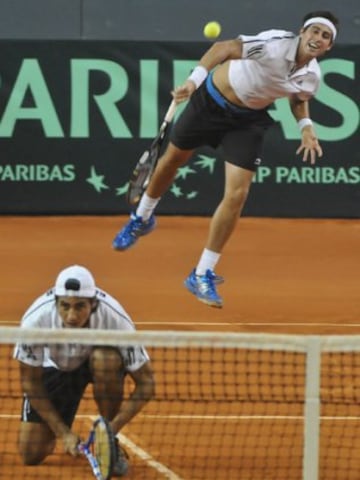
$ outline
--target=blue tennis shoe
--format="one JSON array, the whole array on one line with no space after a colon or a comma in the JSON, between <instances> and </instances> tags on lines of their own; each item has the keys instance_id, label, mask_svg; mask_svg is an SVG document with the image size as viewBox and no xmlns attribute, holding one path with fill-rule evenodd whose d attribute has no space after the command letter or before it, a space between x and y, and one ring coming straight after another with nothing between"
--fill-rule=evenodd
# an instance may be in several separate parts
<instances>
[{"instance_id":1,"label":"blue tennis shoe","mask_svg":"<svg viewBox=\"0 0 360 480\"><path fill-rule=\"evenodd\" d=\"M137 216L135 213L132 213L128 222L119 232L114 239L112 244L114 249L122 251L127 249L133 246L137 241L140 236L143 236L148 234L155 228L156 224L155 216L153 214L147 221L143 221L142 217Z\"/></svg>"},{"instance_id":2,"label":"blue tennis shoe","mask_svg":"<svg viewBox=\"0 0 360 480\"><path fill-rule=\"evenodd\" d=\"M120 445L118 440L116 436L115 438L116 455L112 472L112 476L119 477L120 477L126 474L128 470L129 466L128 461L128 455L125 449L121 446Z\"/></svg>"},{"instance_id":3,"label":"blue tennis shoe","mask_svg":"<svg viewBox=\"0 0 360 480\"><path fill-rule=\"evenodd\" d=\"M184 283L186 288L193 294L202 302L208 305L213 307L222 308L223 304L223 300L217 293L215 285L224 282L223 278L218 276L212 271L208 269L204 275L196 275L195 268L186 279Z\"/></svg>"}]
</instances>

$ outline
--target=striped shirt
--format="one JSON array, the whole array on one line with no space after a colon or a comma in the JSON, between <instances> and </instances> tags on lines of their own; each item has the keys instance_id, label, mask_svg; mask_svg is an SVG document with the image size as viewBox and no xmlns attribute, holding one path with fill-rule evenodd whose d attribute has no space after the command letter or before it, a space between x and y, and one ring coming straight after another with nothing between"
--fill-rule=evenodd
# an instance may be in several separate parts
<instances>
[{"instance_id":1,"label":"striped shirt","mask_svg":"<svg viewBox=\"0 0 360 480\"><path fill-rule=\"evenodd\" d=\"M69 344L24 344L20 343L15 345L14 358L31 366L55 367L60 370L69 371L76 369L89 357L93 347L89 345ZM93 330L100 329L122 331L135 331L135 327L131 319L117 300L102 290L97 289L96 296L98 303L96 310L91 314L87 328ZM21 328L43 328L60 329L64 328L62 320L58 312L54 290L50 290L33 302L22 318ZM141 346L132 347L118 347L127 371L136 371L149 360L148 352Z\"/></svg>"},{"instance_id":2,"label":"striped shirt","mask_svg":"<svg viewBox=\"0 0 360 480\"><path fill-rule=\"evenodd\" d=\"M240 35L239 37L243 43L243 50L242 59L230 60L229 75L229 83L240 100L249 108L258 109L265 108L279 98L295 96L304 102L314 96L319 87L321 76L320 68L316 59L311 59L309 63L295 71L296 63L296 55L300 37L290 32L282 30L269 30L254 36Z\"/></svg>"}]
</instances>

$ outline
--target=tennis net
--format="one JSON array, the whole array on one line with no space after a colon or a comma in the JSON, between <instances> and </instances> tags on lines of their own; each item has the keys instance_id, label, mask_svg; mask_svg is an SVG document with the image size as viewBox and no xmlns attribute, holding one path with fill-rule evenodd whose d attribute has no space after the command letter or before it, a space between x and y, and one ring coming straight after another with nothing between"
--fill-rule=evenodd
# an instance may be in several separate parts
<instances>
[{"instance_id":1,"label":"tennis net","mask_svg":"<svg viewBox=\"0 0 360 480\"><path fill-rule=\"evenodd\" d=\"M196 332L146 331L133 333L112 331L25 329L14 327L0 327L0 365L2 373L0 383L0 457L1 461L0 478L49 479L71 478L75 480L93 477L84 458L74 458L64 454L60 444L40 466L23 466L18 451L18 433L22 403L18 361L12 358L15 343L31 344L72 344L114 346L144 345L150 355L156 379L156 393L154 398L119 434L120 442L128 452L131 466L126 478L138 479L205 480L212 478L220 480L319 480L355 480L360 478L360 336L314 336ZM74 430L84 436L98 413L90 385L85 392L74 423ZM130 380L126 382L125 395L130 395L132 385Z\"/></svg>"}]
</instances>

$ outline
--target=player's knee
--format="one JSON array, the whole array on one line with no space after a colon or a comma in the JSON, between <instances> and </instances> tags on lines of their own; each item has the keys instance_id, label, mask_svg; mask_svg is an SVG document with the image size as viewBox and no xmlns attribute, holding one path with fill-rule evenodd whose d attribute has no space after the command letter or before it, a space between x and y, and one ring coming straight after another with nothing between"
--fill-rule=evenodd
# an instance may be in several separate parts
<instances>
[{"instance_id":1,"label":"player's knee","mask_svg":"<svg viewBox=\"0 0 360 480\"><path fill-rule=\"evenodd\" d=\"M27 453L21 453L20 456L21 454L22 463L27 466L35 466L41 464L45 457L46 456L33 455L35 454Z\"/></svg>"},{"instance_id":2,"label":"player's knee","mask_svg":"<svg viewBox=\"0 0 360 480\"><path fill-rule=\"evenodd\" d=\"M103 347L93 348L90 358L90 365L93 372L98 371L107 371L111 370L118 371L123 369L124 365L120 354L117 349L113 348Z\"/></svg>"},{"instance_id":3,"label":"player's knee","mask_svg":"<svg viewBox=\"0 0 360 480\"><path fill-rule=\"evenodd\" d=\"M230 207L237 211L243 207L246 201L249 192L249 188L245 187L244 185L226 193L225 195L225 199L227 203L228 203Z\"/></svg>"},{"instance_id":4,"label":"player's knee","mask_svg":"<svg viewBox=\"0 0 360 480\"><path fill-rule=\"evenodd\" d=\"M53 447L51 447L50 444L47 448L43 449L40 451L36 449L36 450L32 448L21 448L21 445L20 447L20 451L19 451L21 459L23 464L29 466L35 466L41 464L46 457L53 451Z\"/></svg>"},{"instance_id":5,"label":"player's knee","mask_svg":"<svg viewBox=\"0 0 360 480\"><path fill-rule=\"evenodd\" d=\"M54 451L56 443L53 433L50 430L45 424L22 422L19 433L18 444L18 450L22 461L24 465L38 465L49 455Z\"/></svg>"}]
</instances>

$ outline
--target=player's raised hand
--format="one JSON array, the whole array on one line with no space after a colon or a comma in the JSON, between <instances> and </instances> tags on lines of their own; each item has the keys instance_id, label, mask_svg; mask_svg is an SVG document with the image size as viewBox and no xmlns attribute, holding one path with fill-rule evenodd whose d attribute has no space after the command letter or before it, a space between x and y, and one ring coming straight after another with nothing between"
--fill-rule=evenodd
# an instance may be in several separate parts
<instances>
[{"instance_id":1,"label":"player's raised hand","mask_svg":"<svg viewBox=\"0 0 360 480\"><path fill-rule=\"evenodd\" d=\"M171 93L176 103L180 103L187 100L196 89L195 85L192 81L188 80L185 83L175 88Z\"/></svg>"},{"instance_id":2,"label":"player's raised hand","mask_svg":"<svg viewBox=\"0 0 360 480\"><path fill-rule=\"evenodd\" d=\"M317 157L322 157L323 153L322 149L319 143L312 126L308 126L303 128L302 133L301 146L296 150L296 154L303 154L302 158L305 163L310 158L310 164L315 164Z\"/></svg>"}]
</instances>

